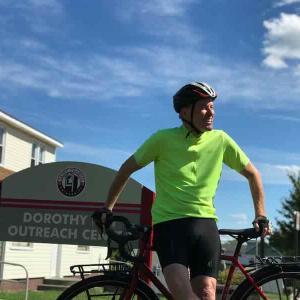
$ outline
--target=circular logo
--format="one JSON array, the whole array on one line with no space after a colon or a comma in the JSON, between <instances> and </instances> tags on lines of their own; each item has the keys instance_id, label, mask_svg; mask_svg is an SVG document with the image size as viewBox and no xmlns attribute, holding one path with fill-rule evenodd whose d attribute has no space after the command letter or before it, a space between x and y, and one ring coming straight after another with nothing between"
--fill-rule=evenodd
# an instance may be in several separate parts
<instances>
[{"instance_id":1,"label":"circular logo","mask_svg":"<svg viewBox=\"0 0 300 300\"><path fill-rule=\"evenodd\" d=\"M64 196L72 197L76 196L82 192L85 186L85 177L82 171L76 168L68 168L63 171L60 174L57 178L57 184L58 188L62 194L66 195Z\"/></svg>"}]
</instances>

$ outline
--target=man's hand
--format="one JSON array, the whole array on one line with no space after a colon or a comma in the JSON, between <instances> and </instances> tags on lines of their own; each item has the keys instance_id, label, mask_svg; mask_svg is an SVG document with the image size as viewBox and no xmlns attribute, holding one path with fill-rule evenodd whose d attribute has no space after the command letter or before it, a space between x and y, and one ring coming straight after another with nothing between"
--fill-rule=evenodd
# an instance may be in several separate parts
<instances>
[{"instance_id":1,"label":"man's hand","mask_svg":"<svg viewBox=\"0 0 300 300\"><path fill-rule=\"evenodd\" d=\"M93 220L97 227L100 232L100 234L102 237L108 227L111 225L113 215L111 210L105 207L103 207L93 213L91 217L93 218Z\"/></svg>"},{"instance_id":2,"label":"man's hand","mask_svg":"<svg viewBox=\"0 0 300 300\"><path fill-rule=\"evenodd\" d=\"M257 216L252 223L255 229L259 232L261 232L261 237L265 237L267 235L271 235L272 232L271 225L267 217L263 216Z\"/></svg>"}]
</instances>

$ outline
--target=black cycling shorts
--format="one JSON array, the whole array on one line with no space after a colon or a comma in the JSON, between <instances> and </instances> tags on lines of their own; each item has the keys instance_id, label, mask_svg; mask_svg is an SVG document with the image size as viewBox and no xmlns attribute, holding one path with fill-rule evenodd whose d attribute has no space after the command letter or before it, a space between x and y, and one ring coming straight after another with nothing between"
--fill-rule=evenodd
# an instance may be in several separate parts
<instances>
[{"instance_id":1,"label":"black cycling shorts","mask_svg":"<svg viewBox=\"0 0 300 300\"><path fill-rule=\"evenodd\" d=\"M182 264L190 269L190 277L193 278L196 276L201 275L217 278L219 266L221 245L217 226L215 220L211 218L200 218L188 217L164 222L154 225L154 250L157 252L162 269L167 266L174 263Z\"/></svg>"}]
</instances>

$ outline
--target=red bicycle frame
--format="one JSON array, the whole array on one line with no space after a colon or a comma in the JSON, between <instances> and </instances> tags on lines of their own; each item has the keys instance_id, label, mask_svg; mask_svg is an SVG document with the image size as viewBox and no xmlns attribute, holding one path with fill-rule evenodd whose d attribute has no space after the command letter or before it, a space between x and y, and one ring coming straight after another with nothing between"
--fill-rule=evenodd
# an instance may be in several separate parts
<instances>
[{"instance_id":1,"label":"red bicycle frame","mask_svg":"<svg viewBox=\"0 0 300 300\"><path fill-rule=\"evenodd\" d=\"M221 255L221 260L224 260L231 261L231 265L229 271L226 281L225 286L222 292L222 296L221 300L226 300L231 283L232 278L235 270L237 268L241 269L240 270L255 289L263 299L268 300L268 299L261 289L256 284L254 280L251 275L250 276L244 267L240 262L238 259L238 253L236 253L232 256Z\"/></svg>"},{"instance_id":2,"label":"red bicycle frame","mask_svg":"<svg viewBox=\"0 0 300 300\"><path fill-rule=\"evenodd\" d=\"M141 278L150 285L151 281L158 290L159 290L164 297L169 300L173 300L174 299L169 291L162 283L152 272L148 266L146 266L142 259L147 253L149 250L149 246L145 243L140 243L140 253L138 257L141 259L136 261L133 266L132 273L132 278L130 284L130 288L124 291L124 293L121 298L125 300L130 300L137 286L139 278ZM226 300L229 290L234 272L237 267L240 270L255 289L264 300L268 300L267 296L263 292L260 287L258 287L253 278L247 271L244 267L240 262L238 258L242 243L238 242L233 256L221 255L221 260L231 261L231 265L229 271L224 288L222 292L221 300Z\"/></svg>"}]
</instances>

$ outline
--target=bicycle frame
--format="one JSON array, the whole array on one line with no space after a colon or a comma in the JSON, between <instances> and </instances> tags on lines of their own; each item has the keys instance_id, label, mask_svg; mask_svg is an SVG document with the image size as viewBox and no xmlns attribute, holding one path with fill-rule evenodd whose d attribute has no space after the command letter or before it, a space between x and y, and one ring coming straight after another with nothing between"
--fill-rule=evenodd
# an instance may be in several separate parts
<instances>
[{"instance_id":1,"label":"bicycle frame","mask_svg":"<svg viewBox=\"0 0 300 300\"><path fill-rule=\"evenodd\" d=\"M232 256L221 255L221 260L231 261L231 265L229 271L226 281L225 286L222 292L222 295L221 300L226 300L229 290L234 272L236 268L239 268L240 270L255 289L263 299L268 300L268 299L261 289L257 286L251 275L248 274L246 270L243 266L238 259L238 254L234 253L236 254Z\"/></svg>"},{"instance_id":2,"label":"bicycle frame","mask_svg":"<svg viewBox=\"0 0 300 300\"><path fill-rule=\"evenodd\" d=\"M252 276L248 274L248 273L244 267L240 262L238 258L242 245L246 240L243 239L239 237L235 239L237 239L237 244L233 255L232 256L226 255L222 255L220 256L221 260L231 261L231 266L230 266L224 289L223 288L221 300L226 300L229 290L234 272L237 267L241 272L242 272L249 282L255 289L264 300L268 300L268 299L261 289L256 284Z\"/></svg>"},{"instance_id":3,"label":"bicycle frame","mask_svg":"<svg viewBox=\"0 0 300 300\"><path fill-rule=\"evenodd\" d=\"M144 263L139 262L134 264L132 271L132 277L130 285L130 287L128 290L124 290L124 294L122 295L121 299L128 300L132 299L132 296L137 286L139 277L146 279L147 283L152 282L154 285L161 293L164 296L169 300L173 300L173 298L171 294L168 290L162 283L152 272Z\"/></svg>"},{"instance_id":4,"label":"bicycle frame","mask_svg":"<svg viewBox=\"0 0 300 300\"><path fill-rule=\"evenodd\" d=\"M129 289L124 291L123 300L130 300L136 287L138 283L138 279L141 278L149 284L151 281L154 285L161 293L166 299L170 300L174 299L169 291L162 283L151 271L148 266L146 266L142 259L145 255L146 251L149 251L149 248L146 243L141 243L140 248L140 253L137 260L134 264L132 270L132 278ZM241 248L243 241L238 240L233 256L225 255L221 255L221 260L231 261L231 264L224 288L223 288L221 300L226 300L228 294L234 272L237 267L244 275L250 283L264 300L268 300L267 296L264 293L256 284L253 278L247 271L238 259Z\"/></svg>"},{"instance_id":5,"label":"bicycle frame","mask_svg":"<svg viewBox=\"0 0 300 300\"><path fill-rule=\"evenodd\" d=\"M128 300L130 300L137 286L139 278L142 278L145 282L150 283L151 281L154 285L162 294L164 296L169 300L173 300L173 298L170 292L157 277L153 274L151 270L144 262L144 258L147 251L151 251L147 241L146 243L145 241L140 243L140 252L135 262L134 262L131 274L132 274L132 278L130 284L130 288L126 290L124 290L124 294L122 295L121 299Z\"/></svg>"},{"instance_id":6,"label":"bicycle frame","mask_svg":"<svg viewBox=\"0 0 300 300\"><path fill-rule=\"evenodd\" d=\"M137 287L138 279L140 278L144 279L147 283L152 282L154 285L161 293L165 297L169 300L174 300L171 294L169 291L162 283L151 271L143 262L135 262L132 271L132 278L129 289L125 291L122 299L126 300L130 300L136 287ZM252 277L248 273L244 267L240 262L238 258L241 245L238 244L235 251L233 256L221 255L221 260L231 261L231 264L224 288L223 288L221 300L226 300L227 298L232 279L234 272L237 267L244 275L263 299L268 300L268 299L261 289L257 286Z\"/></svg>"}]
</instances>

